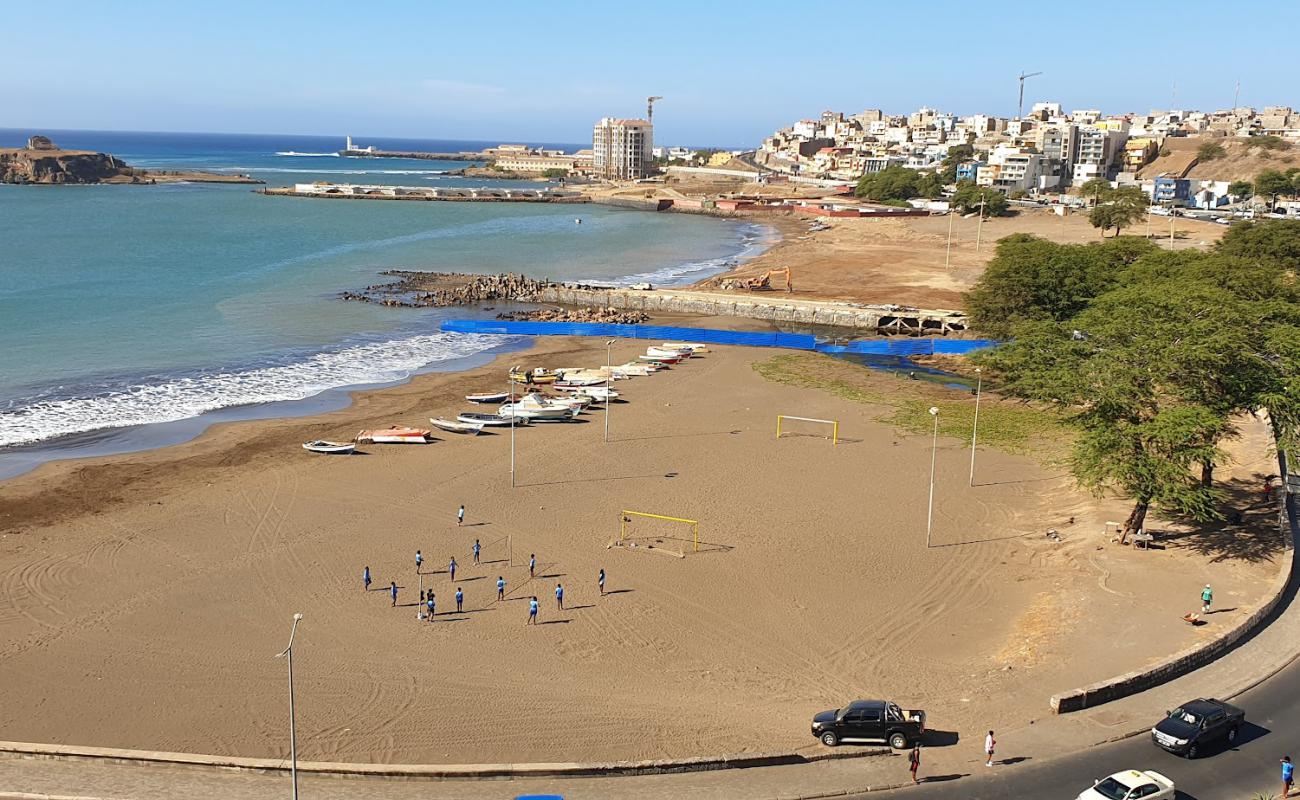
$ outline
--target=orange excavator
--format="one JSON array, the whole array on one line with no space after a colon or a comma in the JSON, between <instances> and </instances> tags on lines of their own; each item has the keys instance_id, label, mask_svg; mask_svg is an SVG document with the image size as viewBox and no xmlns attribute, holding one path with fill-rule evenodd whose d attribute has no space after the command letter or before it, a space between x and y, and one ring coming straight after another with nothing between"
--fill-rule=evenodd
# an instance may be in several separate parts
<instances>
[{"instance_id":1,"label":"orange excavator","mask_svg":"<svg viewBox=\"0 0 1300 800\"><path fill-rule=\"evenodd\" d=\"M793 293L790 268L786 267L767 271L763 275L739 281L739 287L752 291L773 291L772 279L775 276L780 275L784 277L785 289L787 293Z\"/></svg>"}]
</instances>

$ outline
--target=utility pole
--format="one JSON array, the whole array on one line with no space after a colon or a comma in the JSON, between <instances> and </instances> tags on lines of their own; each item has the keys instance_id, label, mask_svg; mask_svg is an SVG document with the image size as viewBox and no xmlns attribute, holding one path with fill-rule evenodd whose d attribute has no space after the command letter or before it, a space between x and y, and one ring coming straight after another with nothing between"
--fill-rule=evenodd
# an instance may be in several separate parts
<instances>
[{"instance_id":1,"label":"utility pole","mask_svg":"<svg viewBox=\"0 0 1300 800\"><path fill-rule=\"evenodd\" d=\"M1027 73L1023 72L1018 76L1019 86L1018 118L1023 119L1024 84L1026 79L1042 75L1042 72Z\"/></svg>"},{"instance_id":2,"label":"utility pole","mask_svg":"<svg viewBox=\"0 0 1300 800\"><path fill-rule=\"evenodd\" d=\"M1233 110L1239 107L1240 81L1239 78L1235 84Z\"/></svg>"},{"instance_id":3,"label":"utility pole","mask_svg":"<svg viewBox=\"0 0 1300 800\"><path fill-rule=\"evenodd\" d=\"M985 194L981 193L980 209L977 227L977 235L976 252L980 250L982 235L982 225L984 218L984 213L986 198Z\"/></svg>"}]
</instances>

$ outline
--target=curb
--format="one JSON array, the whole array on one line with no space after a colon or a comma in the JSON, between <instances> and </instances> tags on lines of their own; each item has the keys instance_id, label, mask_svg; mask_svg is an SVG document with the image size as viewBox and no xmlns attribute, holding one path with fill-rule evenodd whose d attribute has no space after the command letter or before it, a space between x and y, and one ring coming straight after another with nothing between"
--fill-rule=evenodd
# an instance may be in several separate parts
<instances>
[{"instance_id":1,"label":"curb","mask_svg":"<svg viewBox=\"0 0 1300 800\"><path fill-rule=\"evenodd\" d=\"M670 759L608 762L554 762L426 765L422 764L386 764L298 761L297 772L321 777L425 779L474 779L552 777L596 777L680 773L802 764L890 754L888 747L848 751L802 754L792 751L761 754L741 754ZM182 765L280 774L291 770L288 760L97 747L9 742L0 742L0 757L80 760L139 765ZM0 792L0 800L9 797ZM29 800L24 794L18 800ZM42 794L30 798L46 798ZM65 800L51 796L50 800Z\"/></svg>"}]
</instances>

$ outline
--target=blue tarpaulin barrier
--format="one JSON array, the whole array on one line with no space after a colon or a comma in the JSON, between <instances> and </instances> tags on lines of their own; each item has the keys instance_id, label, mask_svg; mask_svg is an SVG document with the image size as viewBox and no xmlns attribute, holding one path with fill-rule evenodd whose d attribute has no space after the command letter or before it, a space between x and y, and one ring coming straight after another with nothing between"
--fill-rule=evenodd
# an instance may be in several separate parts
<instances>
[{"instance_id":1,"label":"blue tarpaulin barrier","mask_svg":"<svg viewBox=\"0 0 1300 800\"><path fill-rule=\"evenodd\" d=\"M856 353L904 356L934 354L962 354L997 344L992 340L945 339L941 338L900 338L856 341L841 345L818 343L813 335L788 333L735 331L687 327L592 323L453 319L442 322L441 330L452 332L513 335L591 336L763 347L769 347L837 353Z\"/></svg>"}]
</instances>

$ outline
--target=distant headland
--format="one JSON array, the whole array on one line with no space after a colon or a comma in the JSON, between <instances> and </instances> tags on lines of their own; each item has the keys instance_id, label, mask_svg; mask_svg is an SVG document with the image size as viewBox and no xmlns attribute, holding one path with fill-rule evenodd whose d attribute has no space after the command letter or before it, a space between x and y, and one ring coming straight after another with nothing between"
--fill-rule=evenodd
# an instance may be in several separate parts
<instances>
[{"instance_id":1,"label":"distant headland","mask_svg":"<svg viewBox=\"0 0 1300 800\"><path fill-rule=\"evenodd\" d=\"M147 170L130 166L114 156L105 153L77 150L63 150L45 136L34 135L30 137L25 148L0 148L0 184L147 184L191 182L258 184L263 182L244 175L231 175L192 171Z\"/></svg>"}]
</instances>

